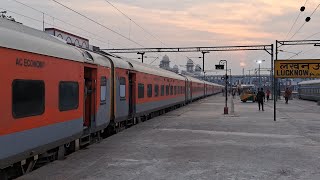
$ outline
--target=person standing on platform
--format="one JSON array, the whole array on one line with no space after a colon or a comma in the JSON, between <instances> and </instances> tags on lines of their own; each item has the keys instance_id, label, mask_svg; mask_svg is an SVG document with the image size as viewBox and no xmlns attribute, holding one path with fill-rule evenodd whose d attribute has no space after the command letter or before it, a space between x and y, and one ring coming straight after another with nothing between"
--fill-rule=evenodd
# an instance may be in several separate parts
<instances>
[{"instance_id":1,"label":"person standing on platform","mask_svg":"<svg viewBox=\"0 0 320 180\"><path fill-rule=\"evenodd\" d=\"M270 96L270 92L271 93L269 89L267 89L266 93L267 101L269 101Z\"/></svg>"},{"instance_id":2,"label":"person standing on platform","mask_svg":"<svg viewBox=\"0 0 320 180\"><path fill-rule=\"evenodd\" d=\"M235 98L236 90L234 88L232 91L233 100Z\"/></svg>"},{"instance_id":3,"label":"person standing on platform","mask_svg":"<svg viewBox=\"0 0 320 180\"><path fill-rule=\"evenodd\" d=\"M285 103L288 104L288 101L291 94L291 92L287 87L284 95L285 99Z\"/></svg>"},{"instance_id":4,"label":"person standing on platform","mask_svg":"<svg viewBox=\"0 0 320 180\"><path fill-rule=\"evenodd\" d=\"M259 89L258 88L257 99L259 110L260 111L262 107L262 111L264 111L264 107L263 102L264 104L263 100L264 102L265 93L263 92L263 88Z\"/></svg>"}]
</instances>

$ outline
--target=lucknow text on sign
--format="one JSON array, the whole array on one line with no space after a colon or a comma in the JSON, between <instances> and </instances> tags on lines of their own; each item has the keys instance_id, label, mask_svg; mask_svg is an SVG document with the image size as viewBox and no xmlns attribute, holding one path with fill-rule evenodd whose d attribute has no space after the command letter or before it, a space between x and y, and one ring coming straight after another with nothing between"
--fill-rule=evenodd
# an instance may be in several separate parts
<instances>
[{"instance_id":1,"label":"lucknow text on sign","mask_svg":"<svg viewBox=\"0 0 320 180\"><path fill-rule=\"evenodd\" d=\"M275 61L275 75L274 73L275 78L319 78L320 76L320 60L279 60Z\"/></svg>"}]
</instances>

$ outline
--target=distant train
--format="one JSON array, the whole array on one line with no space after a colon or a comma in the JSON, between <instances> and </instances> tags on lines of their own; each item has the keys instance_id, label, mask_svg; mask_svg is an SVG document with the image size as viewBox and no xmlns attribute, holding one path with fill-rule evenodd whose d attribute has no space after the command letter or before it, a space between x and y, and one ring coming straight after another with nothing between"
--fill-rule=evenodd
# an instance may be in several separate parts
<instances>
[{"instance_id":1,"label":"distant train","mask_svg":"<svg viewBox=\"0 0 320 180\"><path fill-rule=\"evenodd\" d=\"M168 71L128 59L118 57L102 52L93 52L68 45L54 37L43 32L23 25L0 18L0 80L1 84L0 103L0 179L10 178L12 174L23 174L41 165L75 151L81 147L109 134L115 133L125 128L189 103L198 99L221 92L223 87L216 84L199 80L188 76L184 76Z\"/></svg>"},{"instance_id":2,"label":"distant train","mask_svg":"<svg viewBox=\"0 0 320 180\"><path fill-rule=\"evenodd\" d=\"M301 99L316 101L320 101L320 80L312 80L308 81L305 81L298 83L298 97Z\"/></svg>"}]
</instances>

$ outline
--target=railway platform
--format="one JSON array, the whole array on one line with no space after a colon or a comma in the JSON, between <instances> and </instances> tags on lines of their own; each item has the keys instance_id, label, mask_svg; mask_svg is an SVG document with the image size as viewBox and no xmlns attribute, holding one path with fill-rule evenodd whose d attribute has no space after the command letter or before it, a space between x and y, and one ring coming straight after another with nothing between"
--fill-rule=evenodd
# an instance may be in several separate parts
<instances>
[{"instance_id":1,"label":"railway platform","mask_svg":"<svg viewBox=\"0 0 320 180\"><path fill-rule=\"evenodd\" d=\"M56 161L19 178L21 180L45 180L112 179L118 180L137 179L141 180L160 179L264 179L320 179L320 107L314 102L298 100L292 100L287 104L280 100L277 104L278 118L276 122L273 121L273 101L267 102L265 106L265 111L258 111L257 103L241 103L238 96L234 100L235 114L223 115L224 99L223 95L216 95L198 101L176 110L134 126L108 138L99 143L91 145L66 157L66 160Z\"/></svg>"}]
</instances>

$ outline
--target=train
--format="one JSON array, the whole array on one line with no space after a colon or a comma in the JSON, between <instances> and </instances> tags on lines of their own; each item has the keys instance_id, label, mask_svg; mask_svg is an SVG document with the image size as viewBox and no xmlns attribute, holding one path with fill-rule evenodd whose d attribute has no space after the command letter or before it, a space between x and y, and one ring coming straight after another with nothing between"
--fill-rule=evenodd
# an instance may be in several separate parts
<instances>
[{"instance_id":1,"label":"train","mask_svg":"<svg viewBox=\"0 0 320 180\"><path fill-rule=\"evenodd\" d=\"M76 151L85 146L133 125L205 97L222 92L223 86L184 75L179 74L101 51L92 51L67 44L59 39L44 32L15 22L0 18L0 80L2 89L0 96L0 179L7 179L30 172L31 170L56 159L62 159L65 155Z\"/></svg>"},{"instance_id":2,"label":"train","mask_svg":"<svg viewBox=\"0 0 320 180\"><path fill-rule=\"evenodd\" d=\"M303 81L299 83L298 84L298 98L301 99L315 101L320 101L320 80L318 79L316 80Z\"/></svg>"}]
</instances>

